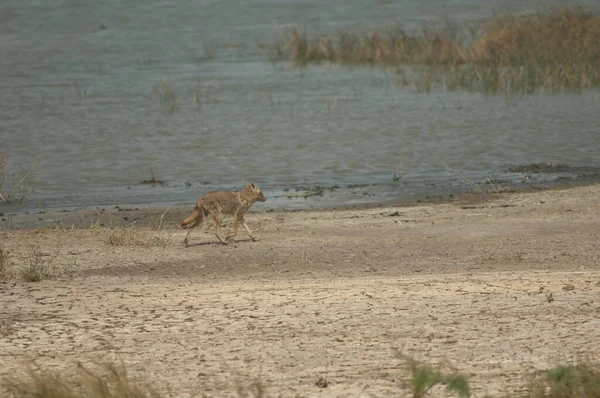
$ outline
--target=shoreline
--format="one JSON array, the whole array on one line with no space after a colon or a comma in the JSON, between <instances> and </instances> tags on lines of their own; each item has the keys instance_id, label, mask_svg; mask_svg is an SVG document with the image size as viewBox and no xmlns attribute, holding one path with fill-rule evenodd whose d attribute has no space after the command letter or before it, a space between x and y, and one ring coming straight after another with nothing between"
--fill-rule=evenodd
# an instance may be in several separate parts
<instances>
[{"instance_id":1,"label":"shoreline","mask_svg":"<svg viewBox=\"0 0 600 398\"><path fill-rule=\"evenodd\" d=\"M103 227L132 225L136 223L146 223L154 217L164 215L163 220L171 226L189 215L193 209L194 203L189 204L165 205L150 206L146 205L120 205L98 206L83 206L71 209L63 208L53 208L46 210L17 212L10 213L0 211L0 228L32 229L57 226L81 228L93 225ZM247 214L256 214L321 212L370 209L386 207L408 207L431 204L470 203L484 203L506 195L551 191L559 191L588 186L600 185L600 181L571 181L567 183L548 185L530 185L522 187L506 187L499 191L490 190L478 192L458 192L441 195L428 195L402 200L393 199L352 204L344 204L337 206L273 209L258 211L254 207L249 210Z\"/></svg>"},{"instance_id":2,"label":"shoreline","mask_svg":"<svg viewBox=\"0 0 600 398\"><path fill-rule=\"evenodd\" d=\"M391 205L412 205L420 203L446 203L454 201L454 198L510 192L525 192L552 189L563 189L600 183L600 167L591 165L572 165L557 163L544 162L522 164L504 169L503 173L493 178L480 176L479 178L466 177L459 173L455 176L448 175L448 179L431 181L408 179L394 176L394 181L340 185L321 185L316 183L303 186L263 189L268 199L267 203L256 203L250 211L257 212L284 212L328 210L377 207ZM8 203L0 202L0 226L10 224L9 218L38 214L43 215L36 219L32 217L23 217L30 220L25 226L33 227L42 225L46 214L53 214L53 219L62 220L60 213L84 211L134 210L147 212L149 208L162 212L168 208L181 208L193 204L205 193L212 190L236 190L215 187L203 189L196 193L191 193L192 189L183 196L181 191L177 196L179 200L174 201L170 189L178 187L168 185L163 181L155 180L158 182L141 181L135 189L142 189L134 195L138 202L115 199L112 204L71 204L64 206L49 203L45 205L37 201L44 198L43 193L40 198L34 193L22 203ZM182 197L187 197L186 202L182 202Z\"/></svg>"}]
</instances>

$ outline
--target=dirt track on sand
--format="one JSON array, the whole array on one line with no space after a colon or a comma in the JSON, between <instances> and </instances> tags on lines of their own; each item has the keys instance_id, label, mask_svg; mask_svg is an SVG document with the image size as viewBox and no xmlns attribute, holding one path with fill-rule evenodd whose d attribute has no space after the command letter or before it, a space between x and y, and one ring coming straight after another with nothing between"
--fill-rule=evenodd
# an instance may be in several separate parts
<instances>
[{"instance_id":1,"label":"dirt track on sand","mask_svg":"<svg viewBox=\"0 0 600 398\"><path fill-rule=\"evenodd\" d=\"M159 388L169 388L173 396L237 396L236 387L260 380L270 396L294 397L401 396L405 362L395 354L395 350L446 370L455 370L468 376L475 396L513 395L524 390L531 376L560 362L600 352L600 185L559 190L498 195L445 204L293 213L249 213L246 220L262 241L254 244L242 233L230 246L217 245L211 232L194 231L189 248L181 244L186 231L173 228L160 231L136 228L137 237L160 245L111 246L106 239L123 228L9 230L2 232L2 243L14 268L22 267L32 259L27 247L40 247L39 261L76 270L76 274L33 284L14 280L0 283L0 377L11 374L29 361L68 375L76 374L75 362L123 361L132 377L147 380ZM314 384L322 377L330 383L325 389Z\"/></svg>"}]
</instances>

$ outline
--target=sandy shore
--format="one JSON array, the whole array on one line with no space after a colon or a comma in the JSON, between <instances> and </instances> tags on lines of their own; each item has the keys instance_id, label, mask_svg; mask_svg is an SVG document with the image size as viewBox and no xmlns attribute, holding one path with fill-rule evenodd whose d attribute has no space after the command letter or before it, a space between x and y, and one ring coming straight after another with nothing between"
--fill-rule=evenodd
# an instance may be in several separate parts
<instances>
[{"instance_id":1,"label":"sandy shore","mask_svg":"<svg viewBox=\"0 0 600 398\"><path fill-rule=\"evenodd\" d=\"M31 361L68 375L76 373L75 362L123 361L134 378L149 380L160 389L170 389L172 396L238 396L236 388L260 380L270 396L295 397L400 396L405 364L396 351L445 370L455 370L468 376L475 396L516 394L525 390L531 376L560 362L600 352L600 184L561 190L463 197L449 203L290 213L248 213L246 220L262 241L253 244L243 233L229 246L218 245L211 231L196 230L188 247L181 245L185 232L175 225L192 207L165 209L114 209L11 217L13 227L45 221L45 228L5 228L1 232L2 246L14 273L35 261L53 268L58 277L33 284L15 278L0 283L0 377L14 373ZM129 237L129 245L117 246L106 243ZM321 377L330 383L325 388L315 385Z\"/></svg>"}]
</instances>

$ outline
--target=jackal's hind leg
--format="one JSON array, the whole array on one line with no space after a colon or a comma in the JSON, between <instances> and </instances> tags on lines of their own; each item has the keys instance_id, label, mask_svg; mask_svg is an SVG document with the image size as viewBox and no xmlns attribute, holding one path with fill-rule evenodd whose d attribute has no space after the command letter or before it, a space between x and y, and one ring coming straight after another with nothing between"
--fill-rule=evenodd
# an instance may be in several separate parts
<instances>
[{"instance_id":1,"label":"jackal's hind leg","mask_svg":"<svg viewBox=\"0 0 600 398\"><path fill-rule=\"evenodd\" d=\"M222 244L227 245L228 243L228 241L227 240L222 238L220 233L221 231L221 229L222 215L215 215L214 218L216 226L216 230L215 235L219 240Z\"/></svg>"},{"instance_id":2,"label":"jackal's hind leg","mask_svg":"<svg viewBox=\"0 0 600 398\"><path fill-rule=\"evenodd\" d=\"M233 233L229 234L226 238L226 239L228 242L236 236L238 232L238 215L234 215L233 220Z\"/></svg>"}]
</instances>

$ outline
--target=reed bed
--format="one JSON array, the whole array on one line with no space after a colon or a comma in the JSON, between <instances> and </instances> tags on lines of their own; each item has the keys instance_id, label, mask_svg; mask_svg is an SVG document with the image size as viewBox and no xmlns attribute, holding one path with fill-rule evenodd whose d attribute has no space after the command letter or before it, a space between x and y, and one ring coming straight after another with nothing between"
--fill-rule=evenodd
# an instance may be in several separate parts
<instances>
[{"instance_id":1,"label":"reed bed","mask_svg":"<svg viewBox=\"0 0 600 398\"><path fill-rule=\"evenodd\" d=\"M294 28L284 31L283 38L274 45L273 61L290 61L297 66L305 66L311 63L336 63L390 67L397 68L398 84L412 86L418 91L428 91L439 86L450 90L463 89L481 91L488 93L531 93L539 91L550 92L580 90L600 86L600 17L582 8L556 8L544 13L516 16L508 15L498 16L482 24L478 32L469 40L461 39L455 32L430 30L410 33L397 26L389 28L382 32L373 31L322 33L309 35Z\"/></svg>"},{"instance_id":2,"label":"reed bed","mask_svg":"<svg viewBox=\"0 0 600 398\"><path fill-rule=\"evenodd\" d=\"M284 39L275 44L275 60L288 60L297 65L303 65L316 62L337 62L349 64L380 66L395 66L401 64L461 64L465 62L467 56L463 47L444 33L434 32L415 34L408 33L399 27L389 29L384 33L379 33L375 31L354 33L355 32L340 32L336 34L321 34L311 38L307 37L306 33L299 32L296 28L291 28L284 31Z\"/></svg>"}]
</instances>

